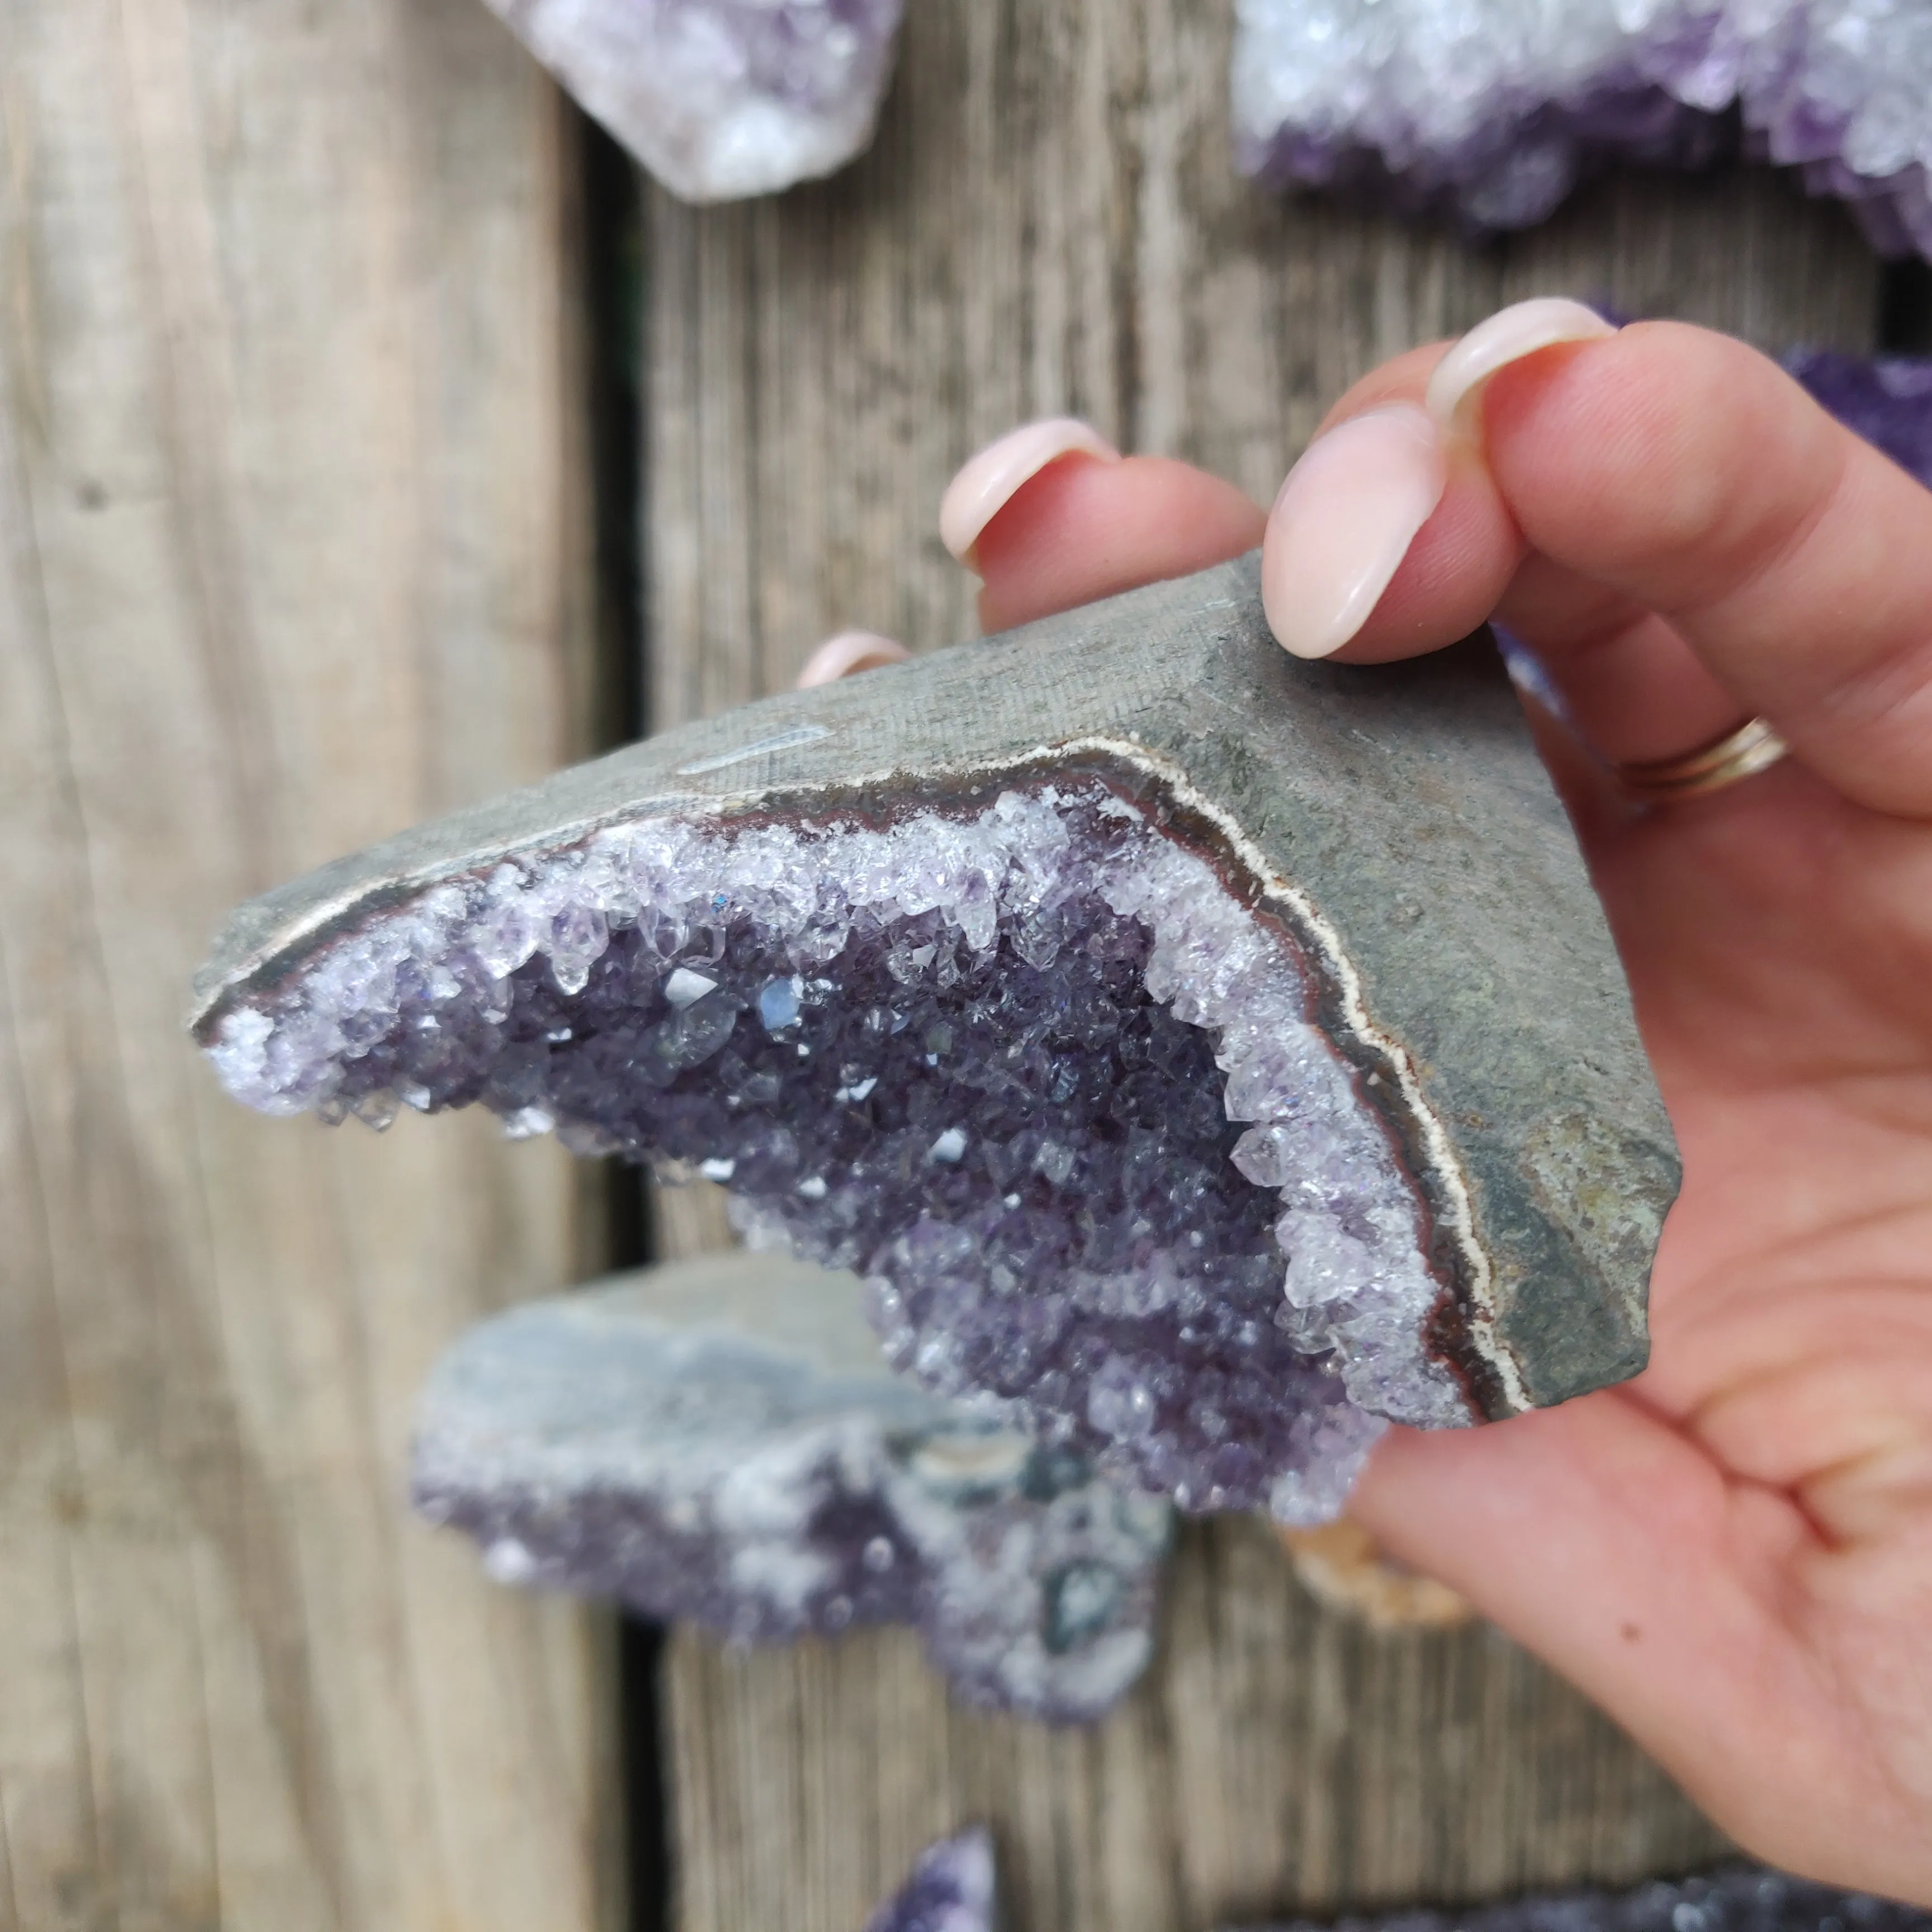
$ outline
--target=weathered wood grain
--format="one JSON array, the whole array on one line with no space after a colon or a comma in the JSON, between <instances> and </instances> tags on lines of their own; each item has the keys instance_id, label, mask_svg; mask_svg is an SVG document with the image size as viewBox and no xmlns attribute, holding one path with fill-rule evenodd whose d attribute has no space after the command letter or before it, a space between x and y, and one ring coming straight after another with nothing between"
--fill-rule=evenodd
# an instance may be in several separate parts
<instances>
[{"instance_id":1,"label":"weathered wood grain","mask_svg":"<svg viewBox=\"0 0 1932 1932\"><path fill-rule=\"evenodd\" d=\"M855 1928L924 1843L974 1817L994 1826L1021 1928L1167 1932L1262 1916L1289 1901L1317 1910L1344 1903L1478 1898L1572 1876L1631 1877L1707 1858L1717 1839L1607 1722L1492 1630L1379 1636L1319 1610L1295 1582L1273 1538L1258 1522L1228 1518L1187 1532L1172 1568L1162 1650L1150 1676L1106 1724L1084 1732L967 1712L950 1702L910 1636L902 1631L742 1654L680 1634L668 1655L681 1927Z\"/></svg>"},{"instance_id":2,"label":"weathered wood grain","mask_svg":"<svg viewBox=\"0 0 1932 1932\"><path fill-rule=\"evenodd\" d=\"M249 1117L224 1101L179 1029L188 976L226 908L278 878L423 814L549 769L584 742L588 582L566 194L571 127L553 92L472 1L8 0L0 8L0 1926L352 1932L614 1924L606 1630L570 1607L512 1598L482 1581L470 1552L410 1522L400 1496L408 1405L433 1352L476 1312L568 1278L578 1187L556 1150L511 1150L466 1122L403 1123L390 1143Z\"/></svg>"},{"instance_id":3,"label":"weathered wood grain","mask_svg":"<svg viewBox=\"0 0 1932 1932\"><path fill-rule=\"evenodd\" d=\"M1568 292L1726 327L1766 346L1869 344L1877 314L1877 270L1840 212L1763 173L1604 182L1534 234L1478 248L1320 202L1281 202L1235 180L1226 134L1226 10L1168 0L927 0L910 8L898 78L873 153L841 178L770 202L699 212L646 197L645 560L651 721L658 729L782 686L829 632L860 625L928 648L971 633L973 586L938 544L934 513L952 469L982 441L1030 416L1080 413L1129 448L1185 456L1228 474L1264 502L1331 400L1378 360L1530 293ZM1023 1932L1173 1932L1274 1907L1492 1894L1523 1885L1678 1868L1714 1850L1716 1835L1617 1732L1522 1654L1487 1630L1379 1638L1336 1619L1302 1595L1264 1532L1232 1521L1192 1531L1178 1560L1161 1662L1114 1722L1084 1736L951 1710L908 1639L892 1634L744 1658L680 1634L668 1657L668 1724L682 1932L782 1924L794 1932L851 1928L926 1839L975 1815L998 1824ZM679 1253L724 1238L716 1202L702 1192L660 1196L659 1238Z\"/></svg>"}]
</instances>

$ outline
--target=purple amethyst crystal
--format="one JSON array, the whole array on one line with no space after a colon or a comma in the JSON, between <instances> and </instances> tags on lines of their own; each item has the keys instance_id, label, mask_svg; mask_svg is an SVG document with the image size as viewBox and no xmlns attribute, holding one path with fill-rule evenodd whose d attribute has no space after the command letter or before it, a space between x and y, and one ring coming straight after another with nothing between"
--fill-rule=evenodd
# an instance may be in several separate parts
<instances>
[{"instance_id":1,"label":"purple amethyst crystal","mask_svg":"<svg viewBox=\"0 0 1932 1932\"><path fill-rule=\"evenodd\" d=\"M886 1622L916 1624L934 1661L966 1699L1066 1721L1100 1716L1138 1677L1150 1655L1158 1568L1169 1537L1166 1504L1116 1491L1076 1454L1035 1443L895 1376L879 1360L854 1278L771 1257L733 1254L618 1276L596 1288L526 1304L472 1328L439 1360L418 1404L411 1486L419 1511L476 1537L496 1580L617 1598L652 1618L693 1621L740 1642L766 1642Z\"/></svg>"},{"instance_id":2,"label":"purple amethyst crystal","mask_svg":"<svg viewBox=\"0 0 1932 1932\"><path fill-rule=\"evenodd\" d=\"M982 1827L974 1827L934 1844L921 1856L901 1890L879 1907L868 1922L864 1932L992 1932L995 1921L995 1868L992 1839Z\"/></svg>"},{"instance_id":3,"label":"purple amethyst crystal","mask_svg":"<svg viewBox=\"0 0 1932 1932\"><path fill-rule=\"evenodd\" d=\"M1466 1397L1423 1340L1441 1290L1421 1250L1418 1200L1382 1119L1360 1100L1356 1071L1314 1022L1309 968L1286 932L1258 924L1211 866L1096 779L998 790L984 805L735 826L660 818L435 892L341 938L293 980L227 1013L212 1054L231 1092L262 1109L386 1124L398 1108L486 1104L518 1136L554 1129L579 1152L617 1152L726 1183L748 1240L862 1274L889 1360L923 1382L1193 1510L1268 1507L1285 1522L1332 1516L1385 1416L1434 1426L1468 1420Z\"/></svg>"},{"instance_id":4,"label":"purple amethyst crystal","mask_svg":"<svg viewBox=\"0 0 1932 1932\"><path fill-rule=\"evenodd\" d=\"M1542 1895L1454 1912L1416 1908L1332 1922L1327 1932L1932 1932L1932 1914L1906 1906L1789 1876L1766 1868L1739 1866L1675 1882L1653 1881L1622 1892L1593 1891ZM1314 1922L1297 1921L1269 1928L1269 1932L1318 1932Z\"/></svg>"},{"instance_id":5,"label":"purple amethyst crystal","mask_svg":"<svg viewBox=\"0 0 1932 1932\"><path fill-rule=\"evenodd\" d=\"M1787 356L1784 365L1826 409L1928 486L1932 488L1932 360L1895 357L1866 358L1834 352L1804 351Z\"/></svg>"},{"instance_id":6,"label":"purple amethyst crystal","mask_svg":"<svg viewBox=\"0 0 1932 1932\"><path fill-rule=\"evenodd\" d=\"M868 145L888 76L904 0L490 0L490 4L576 98L674 194L692 202L724 200L772 192L838 169Z\"/></svg>"},{"instance_id":7,"label":"purple amethyst crystal","mask_svg":"<svg viewBox=\"0 0 1932 1932\"><path fill-rule=\"evenodd\" d=\"M1680 166L1702 164L1737 146L1803 170L1809 187L1850 200L1874 242L1889 252L1932 252L1932 14L1918 0L1237 0L1240 24L1232 79L1238 152L1244 171L1283 184L1372 184L1410 205L1444 206L1478 230L1520 228L1543 219L1586 172L1611 160Z\"/></svg>"}]
</instances>

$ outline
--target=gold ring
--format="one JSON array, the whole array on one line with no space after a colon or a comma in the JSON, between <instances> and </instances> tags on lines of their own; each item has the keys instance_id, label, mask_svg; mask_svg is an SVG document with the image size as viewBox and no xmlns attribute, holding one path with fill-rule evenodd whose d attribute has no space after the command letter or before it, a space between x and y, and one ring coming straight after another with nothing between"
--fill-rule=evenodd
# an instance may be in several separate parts
<instances>
[{"instance_id":1,"label":"gold ring","mask_svg":"<svg viewBox=\"0 0 1932 1932\"><path fill-rule=\"evenodd\" d=\"M1772 766L1788 754L1790 747L1774 729L1761 717L1754 717L1715 741L1669 759L1615 764L1613 769L1626 788L1640 797L1660 802L1713 793Z\"/></svg>"}]
</instances>

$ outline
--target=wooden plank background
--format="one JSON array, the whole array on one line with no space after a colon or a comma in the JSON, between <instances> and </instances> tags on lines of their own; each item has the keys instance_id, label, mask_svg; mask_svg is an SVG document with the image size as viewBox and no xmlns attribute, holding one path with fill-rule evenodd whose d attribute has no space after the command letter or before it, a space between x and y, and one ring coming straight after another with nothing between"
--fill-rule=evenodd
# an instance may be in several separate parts
<instances>
[{"instance_id":1,"label":"wooden plank background","mask_svg":"<svg viewBox=\"0 0 1932 1932\"><path fill-rule=\"evenodd\" d=\"M226 1102L180 1030L189 975L229 906L279 878L410 821L550 769L584 744L590 592L568 171L575 129L552 89L473 0L0 0L0 1925L22 1931L586 1932L620 1924L605 1624L482 1583L471 1552L412 1525L400 1504L406 1411L433 1352L477 1313L568 1277L586 1238L576 1177L554 1148L509 1149L481 1120L402 1121L388 1138L260 1120Z\"/></svg>"},{"instance_id":2,"label":"wooden plank background","mask_svg":"<svg viewBox=\"0 0 1932 1932\"><path fill-rule=\"evenodd\" d=\"M1870 346L1878 314L1878 270L1844 215L1766 174L1605 184L1535 233L1479 248L1323 202L1283 203L1234 177L1225 122L1229 9L1180 0L914 0L894 93L872 153L833 182L754 205L695 212L656 194L646 201L644 557L651 719L659 728L784 686L824 634L857 625L931 648L972 634L972 585L937 542L937 501L955 466L988 438L1032 416L1082 414L1126 448L1187 457L1232 477L1265 502L1330 401L1381 358L1532 293L1570 292L1724 326L1761 344ZM680 1634L666 1664L669 1756L682 1932L849 1932L926 1840L976 1816L997 1826L1020 1932L1187 1932L1272 1910L1496 1894L1522 1886L1681 1869L1718 1850L1716 1835L1614 1728L1493 1632L1376 1637L1315 1606L1258 1525L1228 1520L1190 1532L1173 1570L1161 1659L1117 1718L1085 1735L956 1711L902 1633L744 1657ZM660 1197L664 1245L680 1252L723 1238L716 1203L697 1193Z\"/></svg>"},{"instance_id":3,"label":"wooden plank background","mask_svg":"<svg viewBox=\"0 0 1932 1932\"><path fill-rule=\"evenodd\" d=\"M937 544L932 513L955 464L1025 416L1073 410L1132 447L1191 456L1265 497L1331 398L1377 358L1526 293L1560 288L1716 322L1766 344L1869 342L1876 272L1842 217L1766 176L1606 185L1534 236L1478 250L1321 203L1282 204L1236 182L1226 153L1225 0L913 0L898 82L874 154L836 182L754 206L694 213L647 191L636 236L585 232L574 117L475 0L0 0L0 1932L577 1932L656 1923L650 1897L624 1903L609 1626L487 1584L466 1546L412 1526L399 1504L408 1403L434 1349L475 1315L596 1268L609 1248L602 1177L465 1120L400 1122L388 1142L254 1118L224 1101L177 1029L188 975L229 904L316 860L560 764L620 725L629 613L599 604L592 531L629 515L611 388L596 374L585 259L637 248L644 694L660 727L784 684L820 636L856 622L929 648L970 632L972 587ZM850 1932L923 1841L970 1816L998 1823L1023 1932L1201 1932L1222 1915L1640 1872L1703 1856L1709 1831L1600 1718L1493 1635L1376 1638L1314 1606L1256 1525L1192 1530L1175 1564L1161 1661L1113 1723L1073 1733L954 1711L903 1634L742 1658L680 1636L664 1666L665 1768L686 1932ZM722 1240L716 1200L698 1190L657 1203L667 1252Z\"/></svg>"}]
</instances>

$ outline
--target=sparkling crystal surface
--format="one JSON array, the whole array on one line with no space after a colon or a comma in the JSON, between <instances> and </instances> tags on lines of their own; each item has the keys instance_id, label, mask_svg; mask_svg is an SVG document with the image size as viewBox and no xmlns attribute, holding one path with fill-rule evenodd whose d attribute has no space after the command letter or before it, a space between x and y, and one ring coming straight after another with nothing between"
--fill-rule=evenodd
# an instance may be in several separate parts
<instances>
[{"instance_id":1,"label":"sparkling crystal surface","mask_svg":"<svg viewBox=\"0 0 1932 1932\"><path fill-rule=\"evenodd\" d=\"M266 1111L387 1123L398 1108L487 1104L519 1136L554 1128L574 1149L671 1162L727 1184L748 1238L862 1275L890 1360L934 1390L1096 1460L1106 1473L1197 1510L1265 1506L1288 1523L1331 1516L1386 1417L1442 1426L1470 1419L1465 1394L1424 1340L1445 1288L1432 1270L1422 1202L1364 1078L1316 1022L1318 987L1287 927L1250 909L1210 862L1097 779L1030 784L952 810L908 806L888 824L833 813L814 823L652 819L482 878L443 884L335 941L297 974L226 1012L211 1055L232 1093Z\"/></svg>"},{"instance_id":2,"label":"sparkling crystal surface","mask_svg":"<svg viewBox=\"0 0 1932 1932\"><path fill-rule=\"evenodd\" d=\"M1737 146L1802 170L1810 188L1851 200L1874 241L1890 251L1932 253L1932 10L1916 0L1237 0L1240 24L1232 79L1238 152L1244 170L1280 183L1374 184L1408 204L1446 206L1478 229L1520 228L1543 219L1591 168L1612 159L1665 165L1698 165Z\"/></svg>"},{"instance_id":3,"label":"sparkling crystal surface","mask_svg":"<svg viewBox=\"0 0 1932 1932\"><path fill-rule=\"evenodd\" d=\"M904 0L490 0L490 4L582 104L677 196L699 202L770 193L834 171L868 144L886 80Z\"/></svg>"},{"instance_id":4,"label":"sparkling crystal surface","mask_svg":"<svg viewBox=\"0 0 1932 1932\"><path fill-rule=\"evenodd\" d=\"M995 1916L995 1867L992 1838L982 1828L974 1827L934 1844L920 1856L903 1888L878 1910L868 1922L865 1932L992 1932Z\"/></svg>"},{"instance_id":5,"label":"sparkling crystal surface","mask_svg":"<svg viewBox=\"0 0 1932 1932\"><path fill-rule=\"evenodd\" d=\"M740 1642L772 1641L881 1622L916 1624L934 1660L967 1699L1064 1720L1097 1718L1136 1679L1150 1655L1158 1568L1168 1544L1172 1513L1162 1501L1118 1491L1073 1452L1040 1444L923 1392L880 1363L854 1277L773 1258L732 1255L643 1272L596 1289L526 1304L470 1330L437 1363L418 1406L411 1486L419 1511L476 1536L496 1579L615 1597L657 1620L690 1619Z\"/></svg>"},{"instance_id":6,"label":"sparkling crystal surface","mask_svg":"<svg viewBox=\"0 0 1932 1932\"><path fill-rule=\"evenodd\" d=\"M1547 1894L1449 1912L1426 1909L1408 1909L1372 1917L1349 1917L1332 1922L1332 1932L1932 1932L1932 1915L1908 1906L1798 1880L1764 1868L1737 1866L1676 1882L1652 1882L1622 1892L1594 1891ZM1315 1932L1312 1922L1296 1921L1292 1932ZM1284 1924L1270 1932L1291 1932Z\"/></svg>"}]
</instances>

